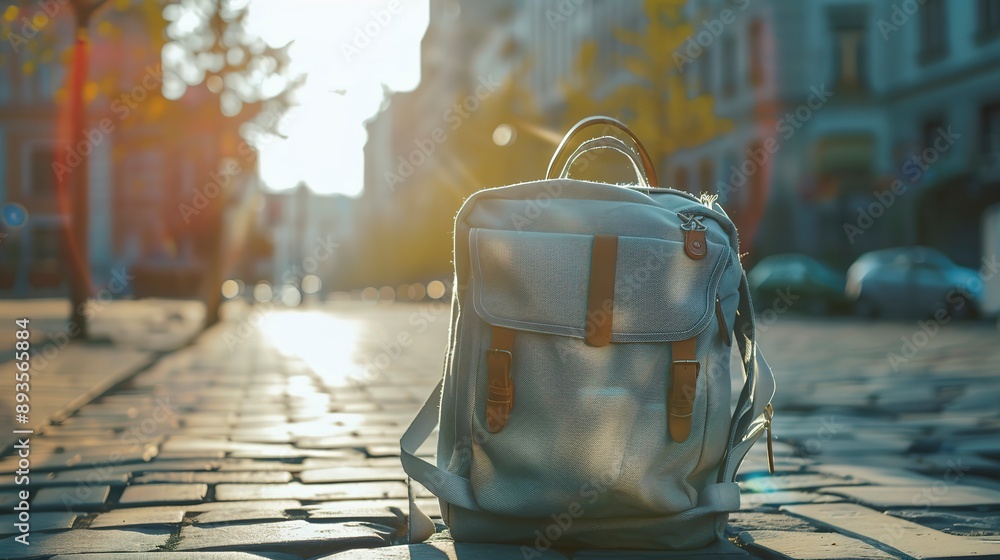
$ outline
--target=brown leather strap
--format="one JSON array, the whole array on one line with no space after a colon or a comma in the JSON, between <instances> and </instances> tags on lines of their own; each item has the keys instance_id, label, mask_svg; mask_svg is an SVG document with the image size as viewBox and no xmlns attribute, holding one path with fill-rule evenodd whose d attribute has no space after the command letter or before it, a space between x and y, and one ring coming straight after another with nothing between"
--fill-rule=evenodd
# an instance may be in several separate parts
<instances>
[{"instance_id":1,"label":"brown leather strap","mask_svg":"<svg viewBox=\"0 0 1000 560\"><path fill-rule=\"evenodd\" d=\"M617 256L618 237L613 235L595 235L593 243L588 298L588 309L585 330L585 341L587 345L599 347L605 346L611 342L612 332L614 290Z\"/></svg>"},{"instance_id":2,"label":"brown leather strap","mask_svg":"<svg viewBox=\"0 0 1000 560\"><path fill-rule=\"evenodd\" d=\"M487 428L492 433L497 433L501 431L508 421L513 405L513 382L511 376L511 368L516 331L494 325L492 329L491 347L487 352L488 387L487 392Z\"/></svg>"},{"instance_id":3,"label":"brown leather strap","mask_svg":"<svg viewBox=\"0 0 1000 560\"><path fill-rule=\"evenodd\" d=\"M667 400L668 426L671 437L675 442L681 443L685 441L690 434L697 380L700 364L696 361L696 337L684 340L671 342L672 361L671 366Z\"/></svg>"},{"instance_id":4,"label":"brown leather strap","mask_svg":"<svg viewBox=\"0 0 1000 560\"><path fill-rule=\"evenodd\" d=\"M684 230L684 238L685 242L684 247L686 255L693 260L700 260L705 257L707 250L707 242L704 230Z\"/></svg>"}]
</instances>

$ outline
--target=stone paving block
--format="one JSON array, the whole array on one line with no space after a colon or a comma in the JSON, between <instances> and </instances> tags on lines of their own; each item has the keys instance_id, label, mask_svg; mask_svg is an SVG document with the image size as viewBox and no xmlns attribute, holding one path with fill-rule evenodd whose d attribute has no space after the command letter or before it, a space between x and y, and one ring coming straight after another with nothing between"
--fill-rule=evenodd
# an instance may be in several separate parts
<instances>
[{"instance_id":1,"label":"stone paving block","mask_svg":"<svg viewBox=\"0 0 1000 560\"><path fill-rule=\"evenodd\" d=\"M656 559L671 560L701 559L722 560L745 560L750 559L750 554L726 540L721 540L700 549L680 551L647 551L625 550L584 550L566 554L570 560L652 560ZM526 551L522 550L522 558L527 557Z\"/></svg>"},{"instance_id":2,"label":"stone paving block","mask_svg":"<svg viewBox=\"0 0 1000 560\"><path fill-rule=\"evenodd\" d=\"M309 459L302 462L288 462L267 460L226 458L219 466L217 470L221 472L254 471L258 472L273 471L297 472L303 469L303 463ZM329 459L338 465L341 461L352 460L358 460L354 457L363 457L360 454L356 455L346 455L341 458Z\"/></svg>"},{"instance_id":3,"label":"stone paving block","mask_svg":"<svg viewBox=\"0 0 1000 560\"><path fill-rule=\"evenodd\" d=\"M908 470L853 464L819 464L808 468L817 472L876 485L889 486L911 486L934 482L934 479L922 475Z\"/></svg>"},{"instance_id":4,"label":"stone paving block","mask_svg":"<svg viewBox=\"0 0 1000 560\"><path fill-rule=\"evenodd\" d=\"M954 446L957 454L978 454L988 458L1000 459L1000 444L994 434L992 437L985 437L967 440L960 442Z\"/></svg>"},{"instance_id":5,"label":"stone paving block","mask_svg":"<svg viewBox=\"0 0 1000 560\"><path fill-rule=\"evenodd\" d=\"M762 531L766 530L806 532L819 532L818 528L798 518L780 513L740 512L729 513L728 525L726 530L728 534L735 535L745 531Z\"/></svg>"},{"instance_id":6,"label":"stone paving block","mask_svg":"<svg viewBox=\"0 0 1000 560\"><path fill-rule=\"evenodd\" d=\"M365 550L354 550L315 558L312 560L447 560L451 559L462 560L524 560L525 556L518 545L477 544L472 543L434 542L434 543L394 546ZM531 560L569 560L565 555L550 550L530 555Z\"/></svg>"},{"instance_id":7,"label":"stone paving block","mask_svg":"<svg viewBox=\"0 0 1000 560\"><path fill-rule=\"evenodd\" d=\"M302 505L300 501L296 500L250 500L248 501L242 501L222 502L218 501L196 504L180 506L184 510L189 513L215 511L228 511L242 509L267 509L269 508L286 510L291 509L301 509Z\"/></svg>"},{"instance_id":8,"label":"stone paving block","mask_svg":"<svg viewBox=\"0 0 1000 560\"><path fill-rule=\"evenodd\" d=\"M257 507L248 509L214 510L198 513L194 520L195 525L207 525L224 523L249 522L259 523L277 521L286 521L292 519L284 508L277 508Z\"/></svg>"},{"instance_id":9,"label":"stone paving block","mask_svg":"<svg viewBox=\"0 0 1000 560\"><path fill-rule=\"evenodd\" d=\"M324 501L362 499L403 498L407 496L406 485L398 482L366 482L362 483L326 484L307 484L292 483L277 485L235 484L221 484L217 486L215 496L217 501L232 501L278 499L287 499L317 501Z\"/></svg>"},{"instance_id":10,"label":"stone paving block","mask_svg":"<svg viewBox=\"0 0 1000 560\"><path fill-rule=\"evenodd\" d=\"M121 508L100 514L89 523L89 529L119 528L139 526L180 524L184 517L184 510L176 507L147 507L143 508Z\"/></svg>"},{"instance_id":11,"label":"stone paving block","mask_svg":"<svg viewBox=\"0 0 1000 560\"><path fill-rule=\"evenodd\" d=\"M292 475L288 471L231 471L223 472L219 471L209 472L160 472L140 475L132 482L136 484L165 483L202 483L207 484L232 483L278 484L292 481Z\"/></svg>"},{"instance_id":12,"label":"stone paving block","mask_svg":"<svg viewBox=\"0 0 1000 560\"><path fill-rule=\"evenodd\" d=\"M300 438L295 442L297 447L305 449L327 449L350 448L362 448L375 445L378 446L391 446L395 445L398 450L399 437L385 436L343 435L342 436L310 437L306 437Z\"/></svg>"},{"instance_id":13,"label":"stone paving block","mask_svg":"<svg viewBox=\"0 0 1000 560\"><path fill-rule=\"evenodd\" d=\"M787 560L879 560L897 558L862 541L837 533L806 533L764 530L741 533L738 538L741 545L754 554L766 554L768 558Z\"/></svg>"},{"instance_id":14,"label":"stone paving block","mask_svg":"<svg viewBox=\"0 0 1000 560\"><path fill-rule=\"evenodd\" d=\"M285 430L280 430L255 428L249 429L233 429L230 433L230 437L233 441L253 443L290 443L293 441L289 431Z\"/></svg>"},{"instance_id":15,"label":"stone paving block","mask_svg":"<svg viewBox=\"0 0 1000 560\"><path fill-rule=\"evenodd\" d=\"M53 557L49 560L118 560L122 559L129 560L301 560L300 556L288 554L247 552L148 552L137 554L118 553L112 554L85 554L63 555Z\"/></svg>"},{"instance_id":16,"label":"stone paving block","mask_svg":"<svg viewBox=\"0 0 1000 560\"><path fill-rule=\"evenodd\" d=\"M950 454L930 454L915 457L914 468L926 473L931 477L941 477L949 473L952 477L957 473L964 473L987 477L1000 480L1000 461L974 455L957 456Z\"/></svg>"},{"instance_id":17,"label":"stone paving block","mask_svg":"<svg viewBox=\"0 0 1000 560\"><path fill-rule=\"evenodd\" d=\"M142 505L201 502L206 496L208 488L206 484L143 484L145 485L127 486L118 503L125 505Z\"/></svg>"},{"instance_id":18,"label":"stone paving block","mask_svg":"<svg viewBox=\"0 0 1000 560\"><path fill-rule=\"evenodd\" d=\"M969 537L953 536L855 504L843 503L813 504L784 506L783 511L861 540L885 550L889 550L919 560L948 559L976 559L1000 557L1000 542L988 542Z\"/></svg>"},{"instance_id":19,"label":"stone paving block","mask_svg":"<svg viewBox=\"0 0 1000 560\"><path fill-rule=\"evenodd\" d=\"M1000 505L1000 491L969 485L948 485L944 480L936 483L920 486L872 486L832 487L818 490L822 493L836 495L881 509L892 508L925 506L930 507L952 507L993 506Z\"/></svg>"},{"instance_id":20,"label":"stone paving block","mask_svg":"<svg viewBox=\"0 0 1000 560\"><path fill-rule=\"evenodd\" d=\"M393 532L386 527L357 523L310 523L306 521L297 520L270 523L242 525L238 524L213 527L187 526L182 529L179 542L175 549L180 551L213 550L239 551L248 549L281 552L292 552L306 557L353 549L380 547L388 544Z\"/></svg>"},{"instance_id":21,"label":"stone paving block","mask_svg":"<svg viewBox=\"0 0 1000 560\"><path fill-rule=\"evenodd\" d=\"M401 509L382 506L378 506L378 501L373 501L370 506L364 507L353 506L349 507L344 507L337 502L326 503L314 506L307 506L303 508L310 522L336 522L357 521L377 524L400 530L406 523L406 517Z\"/></svg>"},{"instance_id":22,"label":"stone paving block","mask_svg":"<svg viewBox=\"0 0 1000 560\"><path fill-rule=\"evenodd\" d=\"M176 460L197 459L220 460L226 456L226 452L222 450L166 450L160 452L160 457L164 459Z\"/></svg>"},{"instance_id":23,"label":"stone paving block","mask_svg":"<svg viewBox=\"0 0 1000 560\"><path fill-rule=\"evenodd\" d=\"M84 468L86 469L53 472L36 475L31 477L31 484L33 488L60 487L103 484L114 487L121 487L125 485L129 477L127 473L115 472L111 469L101 468ZM12 479L10 481L0 485L0 492L5 492L17 488Z\"/></svg>"},{"instance_id":24,"label":"stone paving block","mask_svg":"<svg viewBox=\"0 0 1000 560\"><path fill-rule=\"evenodd\" d=\"M814 493L797 491L776 491L778 492L760 493L741 493L741 510L747 510L762 507L773 507L787 504L824 502L833 501L840 501L839 498Z\"/></svg>"},{"instance_id":25,"label":"stone paving block","mask_svg":"<svg viewBox=\"0 0 1000 560\"><path fill-rule=\"evenodd\" d=\"M897 509L886 511L887 514L904 519L951 534L980 537L987 536L1000 537L1000 512L994 511L979 511L967 509L954 510L950 509L937 509L920 508L916 509Z\"/></svg>"},{"instance_id":26,"label":"stone paving block","mask_svg":"<svg viewBox=\"0 0 1000 560\"><path fill-rule=\"evenodd\" d=\"M73 530L32 536L29 547L16 542L13 536L0 541L0 558L38 558L62 554L77 554L97 552L109 553L130 552L146 552L155 550L165 545L171 533L166 529L151 528L138 530Z\"/></svg>"},{"instance_id":27,"label":"stone paving block","mask_svg":"<svg viewBox=\"0 0 1000 560\"><path fill-rule=\"evenodd\" d=\"M31 503L32 509L43 510L58 510L89 511L103 508L111 489L109 485L97 485L93 486L83 486L43 488L35 493Z\"/></svg>"},{"instance_id":28,"label":"stone paving block","mask_svg":"<svg viewBox=\"0 0 1000 560\"><path fill-rule=\"evenodd\" d=\"M79 514L69 512L41 512L39 513L32 513L30 519L30 528L32 533L39 532L53 531L71 529ZM11 514L0 516L0 537L19 534L19 531L13 525L18 522L16 515Z\"/></svg>"},{"instance_id":29,"label":"stone paving block","mask_svg":"<svg viewBox=\"0 0 1000 560\"><path fill-rule=\"evenodd\" d=\"M909 440L901 439L890 441L885 441L870 439L844 439L823 442L814 453L809 449L810 455L826 458L839 458L857 456L863 456L883 454L901 454L907 452L911 444Z\"/></svg>"},{"instance_id":30,"label":"stone paving block","mask_svg":"<svg viewBox=\"0 0 1000 560\"><path fill-rule=\"evenodd\" d=\"M380 457L400 457L400 449L397 441L394 445L374 445L366 446L365 450L369 457L377 458ZM434 457L436 454L436 442L432 443L426 443L418 449L415 455L421 457Z\"/></svg>"},{"instance_id":31,"label":"stone paving block","mask_svg":"<svg viewBox=\"0 0 1000 560\"><path fill-rule=\"evenodd\" d=\"M858 481L850 481L843 478L825 475L805 474L793 474L775 473L777 474L756 477L739 482L741 490L748 492L770 492L792 490L812 490L828 486L841 486L862 483Z\"/></svg>"},{"instance_id":32,"label":"stone paving block","mask_svg":"<svg viewBox=\"0 0 1000 560\"><path fill-rule=\"evenodd\" d=\"M405 481L406 475L401 466L394 467L340 467L301 471L299 477L302 482L307 484L320 483L378 481Z\"/></svg>"},{"instance_id":33,"label":"stone paving block","mask_svg":"<svg viewBox=\"0 0 1000 560\"><path fill-rule=\"evenodd\" d=\"M113 472L134 473L166 472L181 471L209 471L218 468L223 461L209 458L180 458L174 459L160 456L148 463L132 465L122 465L112 468Z\"/></svg>"}]
</instances>

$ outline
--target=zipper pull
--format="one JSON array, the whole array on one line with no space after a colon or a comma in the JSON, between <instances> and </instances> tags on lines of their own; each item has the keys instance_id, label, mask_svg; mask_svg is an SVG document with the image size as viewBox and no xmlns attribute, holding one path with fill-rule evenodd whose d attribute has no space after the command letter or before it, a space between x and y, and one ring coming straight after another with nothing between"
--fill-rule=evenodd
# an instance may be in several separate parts
<instances>
[{"instance_id":1,"label":"zipper pull","mask_svg":"<svg viewBox=\"0 0 1000 560\"><path fill-rule=\"evenodd\" d=\"M775 471L773 448L773 438L771 421L773 417L773 407L769 402L765 408L764 417L765 415L766 446L768 461L768 466L770 474L773 475Z\"/></svg>"},{"instance_id":2,"label":"zipper pull","mask_svg":"<svg viewBox=\"0 0 1000 560\"><path fill-rule=\"evenodd\" d=\"M727 347L731 346L731 335L729 331L721 305L720 299L717 296L715 308L716 316L718 324L720 336L724 343Z\"/></svg>"},{"instance_id":3,"label":"zipper pull","mask_svg":"<svg viewBox=\"0 0 1000 560\"><path fill-rule=\"evenodd\" d=\"M702 216L688 212L682 212L677 214L683 221L681 228L684 232L684 246L686 255L693 260L701 260L707 253L707 243L705 235L707 228L702 222Z\"/></svg>"}]
</instances>

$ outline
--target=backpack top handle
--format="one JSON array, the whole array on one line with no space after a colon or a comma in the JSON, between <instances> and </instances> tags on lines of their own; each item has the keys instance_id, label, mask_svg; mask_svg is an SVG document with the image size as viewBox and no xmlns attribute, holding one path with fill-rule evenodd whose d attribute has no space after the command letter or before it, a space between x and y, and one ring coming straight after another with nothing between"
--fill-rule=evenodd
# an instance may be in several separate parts
<instances>
[{"instance_id":1,"label":"backpack top handle","mask_svg":"<svg viewBox=\"0 0 1000 560\"><path fill-rule=\"evenodd\" d=\"M605 125L605 133L609 131L608 129L613 128L625 133L632 141L640 157L646 177L646 182L651 187L658 187L658 179L650 156L636 135L622 122L614 118L606 116L591 116L583 119L574 125L566 134L558 146L550 162L546 172L546 179L552 179L554 172L557 168L556 163L561 159L572 137L583 129L598 125ZM578 151L572 155L577 156L584 152ZM567 170L571 162L568 162L564 170Z\"/></svg>"}]
</instances>

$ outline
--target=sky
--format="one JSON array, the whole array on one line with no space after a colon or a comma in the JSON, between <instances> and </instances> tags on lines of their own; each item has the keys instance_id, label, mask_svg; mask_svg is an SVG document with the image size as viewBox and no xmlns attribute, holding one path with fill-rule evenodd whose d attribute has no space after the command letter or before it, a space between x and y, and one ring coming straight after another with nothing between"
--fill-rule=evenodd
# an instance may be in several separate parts
<instances>
[{"instance_id":1,"label":"sky","mask_svg":"<svg viewBox=\"0 0 1000 560\"><path fill-rule=\"evenodd\" d=\"M298 105L289 109L281 121L280 131L288 138L271 138L259 147L261 177L269 189L278 191L293 188L300 182L306 182L316 193L358 196L363 188L363 148L367 139L363 122L376 114L383 100L383 85L394 91L407 91L416 87L420 79L420 42L429 23L429 0L251 0L248 31L276 47L295 40L290 49L290 74L306 74L306 80L294 96Z\"/></svg>"}]
</instances>

